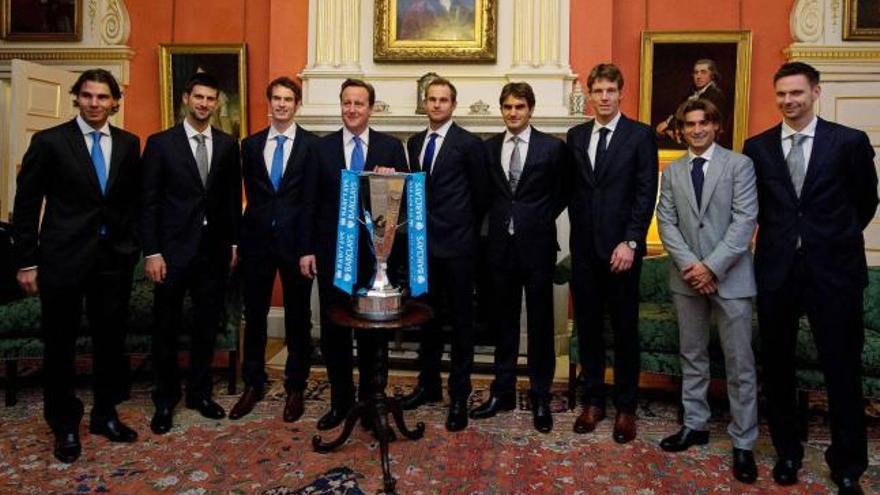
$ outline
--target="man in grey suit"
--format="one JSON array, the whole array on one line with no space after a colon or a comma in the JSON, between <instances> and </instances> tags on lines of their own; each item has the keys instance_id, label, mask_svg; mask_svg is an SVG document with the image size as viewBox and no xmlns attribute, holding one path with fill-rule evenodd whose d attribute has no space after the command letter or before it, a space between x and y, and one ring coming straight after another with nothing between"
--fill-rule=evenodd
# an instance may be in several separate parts
<instances>
[{"instance_id":1,"label":"man in grey suit","mask_svg":"<svg viewBox=\"0 0 880 495\"><path fill-rule=\"evenodd\" d=\"M708 443L710 410L706 399L710 376L708 347L711 321L716 320L725 360L728 394L732 419L728 427L733 444L733 470L735 478L744 483L754 483L758 475L752 451L757 436L756 376L751 341L752 298L757 294L749 243L755 230L758 207L755 173L752 161L746 156L727 150L714 142L720 127L721 117L717 108L710 100L698 99L684 102L676 112L677 124L689 147L686 155L675 161L663 172L657 214L661 240L672 258L670 283L679 323L684 424L680 431L662 440L660 446L664 451L677 452Z\"/></svg>"}]
</instances>

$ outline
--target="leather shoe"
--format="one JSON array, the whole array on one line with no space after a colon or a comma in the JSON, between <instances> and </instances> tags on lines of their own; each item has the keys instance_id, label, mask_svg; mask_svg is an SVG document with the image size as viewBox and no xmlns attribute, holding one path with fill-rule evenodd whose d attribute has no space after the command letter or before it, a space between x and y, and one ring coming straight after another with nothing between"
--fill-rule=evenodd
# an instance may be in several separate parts
<instances>
[{"instance_id":1,"label":"leather shoe","mask_svg":"<svg viewBox=\"0 0 880 495\"><path fill-rule=\"evenodd\" d=\"M251 412L259 401L261 401L264 397L264 392L263 387L251 386L247 386L241 396L229 412L229 419L236 420L242 418Z\"/></svg>"},{"instance_id":2,"label":"leather shoe","mask_svg":"<svg viewBox=\"0 0 880 495\"><path fill-rule=\"evenodd\" d=\"M660 445L661 449L667 452L682 452L695 445L707 445L709 438L709 431L694 430L687 427L682 427L678 432L661 440Z\"/></svg>"},{"instance_id":3,"label":"leather shoe","mask_svg":"<svg viewBox=\"0 0 880 495\"><path fill-rule=\"evenodd\" d=\"M53 454L60 462L69 464L77 460L81 453L81 446L78 434L75 430L74 432L56 433L55 437Z\"/></svg>"},{"instance_id":4,"label":"leather shoe","mask_svg":"<svg viewBox=\"0 0 880 495\"><path fill-rule=\"evenodd\" d=\"M342 408L331 406L330 410L317 421L317 430L327 430L335 428L345 420L350 407Z\"/></svg>"},{"instance_id":5,"label":"leather shoe","mask_svg":"<svg viewBox=\"0 0 880 495\"><path fill-rule=\"evenodd\" d=\"M304 404L303 393L301 392L288 391L283 414L283 421L288 422L295 422L304 414Z\"/></svg>"},{"instance_id":6,"label":"leather shoe","mask_svg":"<svg viewBox=\"0 0 880 495\"><path fill-rule=\"evenodd\" d=\"M208 398L191 401L187 401L186 406L189 409L196 410L204 417L210 419L223 419L226 415L224 409L216 402Z\"/></svg>"},{"instance_id":7,"label":"leather shoe","mask_svg":"<svg viewBox=\"0 0 880 495\"><path fill-rule=\"evenodd\" d=\"M615 442L622 444L628 443L629 442L636 438L636 416L632 413L618 412L616 416L613 431L613 438Z\"/></svg>"},{"instance_id":8,"label":"leather shoe","mask_svg":"<svg viewBox=\"0 0 880 495\"><path fill-rule=\"evenodd\" d=\"M599 422L606 418L605 410L597 406L586 406L575 421L573 429L575 433L582 434L593 432Z\"/></svg>"},{"instance_id":9,"label":"leather shoe","mask_svg":"<svg viewBox=\"0 0 880 495\"><path fill-rule=\"evenodd\" d=\"M159 435L167 433L171 430L172 426L173 408L166 406L157 406L153 417L151 421L150 426L152 432Z\"/></svg>"},{"instance_id":10,"label":"leather shoe","mask_svg":"<svg viewBox=\"0 0 880 495\"><path fill-rule=\"evenodd\" d=\"M413 410L426 403L436 403L442 401L442 392L438 389L430 389L419 384L411 393L403 397L400 402L401 408L405 410Z\"/></svg>"},{"instance_id":11,"label":"leather shoe","mask_svg":"<svg viewBox=\"0 0 880 495\"><path fill-rule=\"evenodd\" d=\"M544 398L535 400L532 405L533 423L536 430L541 433L549 433L553 427L553 422L549 399Z\"/></svg>"},{"instance_id":12,"label":"leather shoe","mask_svg":"<svg viewBox=\"0 0 880 495\"><path fill-rule=\"evenodd\" d=\"M752 450L733 448L733 472L735 479L743 483L752 484L757 480L757 469Z\"/></svg>"},{"instance_id":13,"label":"leather shoe","mask_svg":"<svg viewBox=\"0 0 880 495\"><path fill-rule=\"evenodd\" d=\"M469 416L473 419L485 419L493 417L500 411L510 411L515 409L515 396L511 394L499 395L491 394L488 400L469 412Z\"/></svg>"},{"instance_id":14,"label":"leather shoe","mask_svg":"<svg viewBox=\"0 0 880 495\"><path fill-rule=\"evenodd\" d=\"M137 439L137 432L132 429L123 423L116 417L110 417L109 419L97 420L93 418L90 422L89 429L90 433L106 437L109 441L114 442L131 443Z\"/></svg>"},{"instance_id":15,"label":"leather shoe","mask_svg":"<svg viewBox=\"0 0 880 495\"><path fill-rule=\"evenodd\" d=\"M858 478L849 476L838 476L832 475L832 479L837 485L839 495L863 495L864 492L859 482Z\"/></svg>"},{"instance_id":16,"label":"leather shoe","mask_svg":"<svg viewBox=\"0 0 880 495\"><path fill-rule=\"evenodd\" d=\"M774 466L772 472L774 481L778 484L784 486L792 485L798 483L798 471L801 467L801 462L793 459L779 459Z\"/></svg>"},{"instance_id":17,"label":"leather shoe","mask_svg":"<svg viewBox=\"0 0 880 495\"><path fill-rule=\"evenodd\" d=\"M468 415L467 404L465 400L452 400L450 404L445 426L448 431L453 432L459 431L465 429L468 424Z\"/></svg>"}]
</instances>

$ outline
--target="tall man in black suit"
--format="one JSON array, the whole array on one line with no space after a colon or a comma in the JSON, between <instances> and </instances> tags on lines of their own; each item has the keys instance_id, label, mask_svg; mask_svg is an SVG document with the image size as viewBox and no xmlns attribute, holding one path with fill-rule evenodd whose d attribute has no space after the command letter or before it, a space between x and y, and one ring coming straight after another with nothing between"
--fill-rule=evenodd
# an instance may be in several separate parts
<instances>
[{"instance_id":1,"label":"tall man in black suit","mask_svg":"<svg viewBox=\"0 0 880 495\"><path fill-rule=\"evenodd\" d=\"M876 170L873 161L874 153L866 133L818 118L812 109L821 92L818 70L801 62L784 64L774 76L776 102L784 121L747 141L743 150L755 163L759 199L758 234L755 255L755 268L758 291L758 316L760 325L770 429L778 459L773 471L774 480L781 485L796 484L803 453L795 422L795 372L794 359L799 317L806 312L827 385L832 442L824 455L841 493L861 493L858 479L867 467L866 425L862 406L861 359L864 341L863 291L867 283L863 231L873 217L878 203Z\"/></svg>"},{"instance_id":2,"label":"tall man in black suit","mask_svg":"<svg viewBox=\"0 0 880 495\"><path fill-rule=\"evenodd\" d=\"M192 298L195 317L190 333L190 360L186 390L186 406L208 418L219 419L225 416L223 408L212 400L211 365L228 272L237 262L236 243L241 212L241 175L238 140L208 124L218 102L219 87L215 77L205 73L196 73L186 84L181 100L187 111L184 122L149 137L143 155L143 182L141 228L146 276L155 283L154 296L156 323L153 339L153 362L157 373L153 398L156 408L151 424L152 432L166 434L172 426L173 409L181 396L177 357L183 299L188 289Z\"/></svg>"},{"instance_id":3,"label":"tall man in black suit","mask_svg":"<svg viewBox=\"0 0 880 495\"><path fill-rule=\"evenodd\" d=\"M303 233L305 226L305 168L317 158L317 137L293 122L301 101L302 92L299 84L287 77L280 77L270 82L266 92L271 114L271 126L245 139L242 144L242 171L247 201L242 220L239 250L244 290L244 307L245 319L243 377L246 386L244 393L228 414L231 420L247 415L263 397L267 376L264 368L267 337L267 320L276 272L280 274L283 292L285 333L288 356L285 369L285 387L287 398L283 412L283 421L294 422L303 414L303 394L310 369L312 348L310 333L310 297L312 281L299 272L299 259L305 252Z\"/></svg>"},{"instance_id":4,"label":"tall man in black suit","mask_svg":"<svg viewBox=\"0 0 880 495\"><path fill-rule=\"evenodd\" d=\"M312 219L305 229L305 255L300 258L300 271L307 277L318 277L321 318L321 348L326 364L331 387L331 409L318 421L317 428L323 430L334 428L342 422L354 403L354 388L352 376L352 329L335 326L327 315L329 308L339 304L350 304L351 297L333 285L333 275L335 258L341 174L341 170L366 171L389 173L408 170L402 143L392 136L370 129L369 122L375 100L375 91L371 85L359 79L347 79L341 86L340 99L343 128L320 139L318 145L319 159L310 163L307 175L305 218ZM358 363L361 370L370 370L372 353L368 348L367 339L358 339ZM361 371L358 396L364 400L369 397L371 376ZM367 241L362 235L359 251L361 255L360 268L370 270Z\"/></svg>"},{"instance_id":5,"label":"tall man in black suit","mask_svg":"<svg viewBox=\"0 0 880 495\"><path fill-rule=\"evenodd\" d=\"M411 170L427 173L426 187L428 226L429 282L428 297L436 315L442 306L448 307L452 322L451 357L452 367L448 382L450 406L445 428L453 432L467 427L467 400L471 391L470 375L473 365L474 330L473 323L474 263L480 224L485 211L488 181L484 146L481 140L453 122L452 115L456 107L457 91L452 82L438 77L428 84L424 93L429 124L427 129L411 137L407 143ZM422 330L419 384L411 394L403 399L403 409L413 409L424 403L442 401L440 365L443 349L440 318L435 317Z\"/></svg>"},{"instance_id":6,"label":"tall man in black suit","mask_svg":"<svg viewBox=\"0 0 880 495\"><path fill-rule=\"evenodd\" d=\"M35 134L24 157L18 179L14 208L13 233L18 282L27 294L40 294L42 336L45 347L44 364L44 417L55 435L54 456L62 462L71 463L80 456L79 423L83 414L83 403L74 395L75 345L84 300L94 347L94 402L90 419L90 432L104 436L115 442L133 442L138 435L118 419L115 406L127 397L128 366L123 350L133 269L138 251L135 228L141 168L139 139L132 134L110 125L107 119L118 111L122 93L113 75L102 69L92 69L82 73L70 90L80 114L71 121Z\"/></svg>"},{"instance_id":7,"label":"tall man in black suit","mask_svg":"<svg viewBox=\"0 0 880 495\"><path fill-rule=\"evenodd\" d=\"M516 398L516 364L519 346L521 303L524 289L527 304L528 368L534 428L543 433L551 431L553 423L550 408L550 388L555 370L553 301L553 273L558 249L555 220L566 206L564 182L568 165L566 148L563 142L532 127L529 122L535 107L535 97L530 84L515 81L504 86L499 99L502 115L507 129L486 141L490 182L490 199L488 227L488 257L492 274L493 310L493 332L497 339L494 364L495 374L489 399L471 412L470 416L475 419L489 418L501 411L514 409Z\"/></svg>"},{"instance_id":8,"label":"tall man in black suit","mask_svg":"<svg viewBox=\"0 0 880 495\"><path fill-rule=\"evenodd\" d=\"M653 215L657 192L658 157L652 129L623 115L619 109L624 82L622 73L614 64L599 64L591 70L587 80L589 100L596 119L568 130L567 142L574 159L570 181L573 187L569 208L571 227L570 245L573 271L572 290L580 350L580 360L586 382L583 413L576 420L574 430L578 433L590 433L605 416L606 393L604 379L606 361L603 320L607 304L614 336L614 378L613 399L617 411L612 438L619 443L630 442L636 435L637 389L640 369L638 339L638 286L642 258L646 253L646 234Z\"/></svg>"}]
</instances>

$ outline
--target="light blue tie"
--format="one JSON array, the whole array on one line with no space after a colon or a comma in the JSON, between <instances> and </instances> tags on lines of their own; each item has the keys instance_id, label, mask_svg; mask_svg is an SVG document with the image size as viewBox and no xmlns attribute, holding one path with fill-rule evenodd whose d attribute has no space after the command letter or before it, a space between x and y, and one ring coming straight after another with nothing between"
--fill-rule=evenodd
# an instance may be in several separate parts
<instances>
[{"instance_id":1,"label":"light blue tie","mask_svg":"<svg viewBox=\"0 0 880 495\"><path fill-rule=\"evenodd\" d=\"M282 176L283 167L284 145L287 138L283 135L279 135L275 137L276 143L276 147L274 152L270 174L270 179L276 192L280 188L280 184Z\"/></svg>"},{"instance_id":2,"label":"light blue tie","mask_svg":"<svg viewBox=\"0 0 880 495\"><path fill-rule=\"evenodd\" d=\"M102 134L98 131L92 131L92 140L91 158L98 180L102 194L105 194L107 179L107 169L103 151L101 147L101 138Z\"/></svg>"},{"instance_id":3,"label":"light blue tie","mask_svg":"<svg viewBox=\"0 0 880 495\"><path fill-rule=\"evenodd\" d=\"M365 162L361 138L358 136L354 136L354 148L351 154L350 165L350 170L356 172L362 172L364 169Z\"/></svg>"}]
</instances>

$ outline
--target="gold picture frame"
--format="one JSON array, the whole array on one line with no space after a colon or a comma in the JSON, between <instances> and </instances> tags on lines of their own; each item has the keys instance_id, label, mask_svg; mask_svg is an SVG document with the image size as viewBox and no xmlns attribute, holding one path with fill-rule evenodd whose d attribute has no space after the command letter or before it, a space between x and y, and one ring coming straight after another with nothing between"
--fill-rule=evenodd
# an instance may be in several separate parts
<instances>
[{"instance_id":1,"label":"gold picture frame","mask_svg":"<svg viewBox=\"0 0 880 495\"><path fill-rule=\"evenodd\" d=\"M717 141L723 146L738 151L742 149L746 137L748 121L752 31L669 31L665 32L643 32L642 38L639 119L657 131L660 123L665 121L693 91L693 68L696 61L709 58L715 62L720 79L716 81L723 114L722 130ZM657 132L661 163L668 163L684 153L686 146L674 138ZM655 94L670 95L666 98L653 98Z\"/></svg>"},{"instance_id":2,"label":"gold picture frame","mask_svg":"<svg viewBox=\"0 0 880 495\"><path fill-rule=\"evenodd\" d=\"M843 39L849 41L880 41L880 4L875 0L844 0L844 22Z\"/></svg>"},{"instance_id":3,"label":"gold picture frame","mask_svg":"<svg viewBox=\"0 0 880 495\"><path fill-rule=\"evenodd\" d=\"M247 114L247 79L246 44L159 44L160 108L162 127L166 129L180 122L184 115L181 99L186 82L193 73L201 71L208 72L217 78L220 88L220 102L211 123L222 130L243 139L248 135Z\"/></svg>"},{"instance_id":4,"label":"gold picture frame","mask_svg":"<svg viewBox=\"0 0 880 495\"><path fill-rule=\"evenodd\" d=\"M82 0L0 0L0 17L2 29L2 38L8 41L80 41L82 37L82 13L83 5Z\"/></svg>"},{"instance_id":5,"label":"gold picture frame","mask_svg":"<svg viewBox=\"0 0 880 495\"><path fill-rule=\"evenodd\" d=\"M440 0L377 0L375 4L374 27L374 62L415 62L419 61L444 62L488 63L496 61L497 25L497 0L451 0L445 8Z\"/></svg>"}]
</instances>

